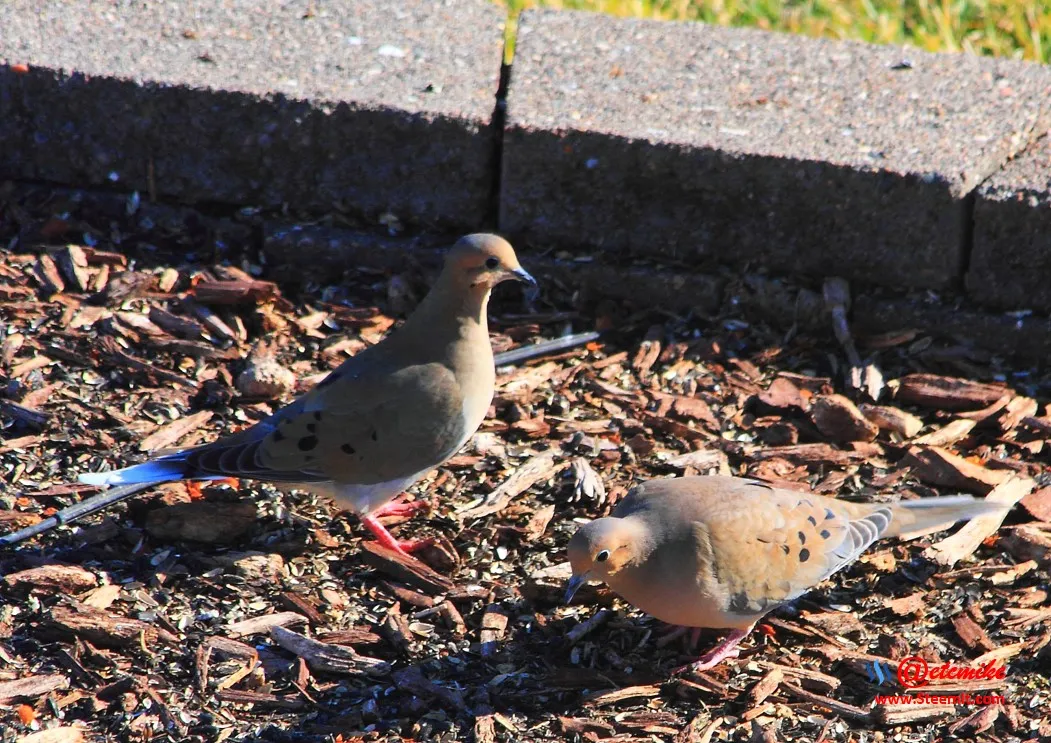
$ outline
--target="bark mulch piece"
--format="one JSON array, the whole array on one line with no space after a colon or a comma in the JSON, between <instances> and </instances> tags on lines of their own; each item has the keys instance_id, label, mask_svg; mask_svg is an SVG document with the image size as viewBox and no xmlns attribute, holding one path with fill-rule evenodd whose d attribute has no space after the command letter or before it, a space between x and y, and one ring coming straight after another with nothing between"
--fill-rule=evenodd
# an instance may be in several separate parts
<instances>
[{"instance_id":1,"label":"bark mulch piece","mask_svg":"<svg viewBox=\"0 0 1051 743\"><path fill-rule=\"evenodd\" d=\"M1046 668L1051 654L1051 498L1044 470L1051 431L1051 380L1042 369L1016 368L976 350L966 339L902 329L856 345L850 331L850 287L843 281L796 289L817 318L791 316L783 329L743 315L736 297L760 280L727 275L719 314L681 316L589 298L553 279L533 305L514 287L500 287L490 308L494 348L501 352L598 327L601 338L499 368L497 396L483 428L455 458L412 488L432 509L389 525L401 536L436 539L422 564L378 547L356 521L323 499L293 488L237 481L153 488L107 511L0 552L0 739L169 741L532 740L643 741L932 739L969 735L1002 742L1051 739ZM326 281L272 275L260 257L264 221L295 216L150 204L135 197L0 184L0 489L0 531L27 527L97 492L76 482L76 474L141 461L149 452L193 445L259 421L349 356L380 340L424 294L437 266L425 246L447 244L444 236L405 237L409 258L381 271L353 265ZM734 474L841 497L884 500L966 492L1021 505L958 532L877 544L861 560L798 601L764 618L737 658L701 675L670 676L720 636L707 630L693 648L603 589L585 585L572 606L562 606L566 544L578 521L603 516L639 479L708 473ZM982 691L971 680L950 688L1004 696L993 706L872 703L876 694L898 694L896 662L916 654L930 663L1007 663L1007 677ZM327 215L325 226L357 227L343 216ZM882 685L872 673L875 664L890 671Z\"/></svg>"}]
</instances>

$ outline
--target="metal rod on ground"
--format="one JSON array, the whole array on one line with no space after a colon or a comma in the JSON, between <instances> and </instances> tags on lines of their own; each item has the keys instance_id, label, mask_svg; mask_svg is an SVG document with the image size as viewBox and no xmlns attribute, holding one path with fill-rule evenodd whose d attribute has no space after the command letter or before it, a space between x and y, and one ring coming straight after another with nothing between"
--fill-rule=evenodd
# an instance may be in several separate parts
<instances>
[{"instance_id":1,"label":"metal rod on ground","mask_svg":"<svg viewBox=\"0 0 1051 743\"><path fill-rule=\"evenodd\" d=\"M151 487L158 483L149 483L122 486L109 489L68 508L61 510L53 516L33 525L0 537L0 547L10 546L107 508ZM592 331L573 334L515 349L495 355L494 360L496 366L503 366L516 363L547 354L559 352L588 343L599 338L601 333Z\"/></svg>"},{"instance_id":2,"label":"metal rod on ground","mask_svg":"<svg viewBox=\"0 0 1051 743\"><path fill-rule=\"evenodd\" d=\"M601 333L595 331L579 333L563 336L559 338L521 347L495 355L494 360L497 367L516 363L546 354L559 352L588 343L599 338Z\"/></svg>"},{"instance_id":3,"label":"metal rod on ground","mask_svg":"<svg viewBox=\"0 0 1051 743\"><path fill-rule=\"evenodd\" d=\"M0 537L0 547L9 546L38 535L57 527L63 525L105 509L157 484L155 483L128 485L112 488L89 498L75 505L59 511L53 516L33 525Z\"/></svg>"}]
</instances>

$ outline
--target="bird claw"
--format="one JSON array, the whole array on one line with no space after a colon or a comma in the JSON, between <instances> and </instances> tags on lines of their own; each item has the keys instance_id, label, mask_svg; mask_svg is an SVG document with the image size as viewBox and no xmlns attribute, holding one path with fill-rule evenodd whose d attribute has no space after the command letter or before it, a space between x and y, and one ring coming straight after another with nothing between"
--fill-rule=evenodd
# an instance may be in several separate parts
<instances>
[{"instance_id":1,"label":"bird claw","mask_svg":"<svg viewBox=\"0 0 1051 743\"><path fill-rule=\"evenodd\" d=\"M380 545L403 555L411 557L411 553L423 549L436 543L435 538L428 538L412 540L397 540L377 519L375 513L360 517L363 525L371 531Z\"/></svg>"},{"instance_id":2,"label":"bird claw","mask_svg":"<svg viewBox=\"0 0 1051 743\"><path fill-rule=\"evenodd\" d=\"M397 540L395 550L410 556L415 552L435 545L438 541L434 538L421 538L423 539L405 540Z\"/></svg>"},{"instance_id":3,"label":"bird claw","mask_svg":"<svg viewBox=\"0 0 1051 743\"><path fill-rule=\"evenodd\" d=\"M745 630L735 629L730 632L723 641L695 662L676 669L672 674L677 674L681 672L690 672L694 673L711 669L724 660L739 657L740 651L738 643L748 635L752 628Z\"/></svg>"},{"instance_id":4,"label":"bird claw","mask_svg":"<svg viewBox=\"0 0 1051 743\"><path fill-rule=\"evenodd\" d=\"M740 654L740 649L736 648L723 652L717 647L694 662L675 669L672 673L675 675L688 672L695 673L709 670L720 664L724 660L738 658Z\"/></svg>"}]
</instances>

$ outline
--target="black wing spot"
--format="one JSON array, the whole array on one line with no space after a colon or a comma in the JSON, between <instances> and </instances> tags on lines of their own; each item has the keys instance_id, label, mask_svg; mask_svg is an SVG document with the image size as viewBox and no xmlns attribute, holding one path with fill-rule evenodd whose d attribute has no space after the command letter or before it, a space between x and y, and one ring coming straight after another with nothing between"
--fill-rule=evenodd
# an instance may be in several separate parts
<instances>
[{"instance_id":1,"label":"black wing spot","mask_svg":"<svg viewBox=\"0 0 1051 743\"><path fill-rule=\"evenodd\" d=\"M807 517L807 519L813 526L817 526L817 521L812 515Z\"/></svg>"},{"instance_id":2,"label":"black wing spot","mask_svg":"<svg viewBox=\"0 0 1051 743\"><path fill-rule=\"evenodd\" d=\"M768 544L770 543L770 540L762 537L756 537L756 540L761 543Z\"/></svg>"},{"instance_id":3,"label":"black wing spot","mask_svg":"<svg viewBox=\"0 0 1051 743\"><path fill-rule=\"evenodd\" d=\"M341 449L345 454L352 455L356 453L356 450L348 443L346 443L341 446Z\"/></svg>"},{"instance_id":4,"label":"black wing spot","mask_svg":"<svg viewBox=\"0 0 1051 743\"><path fill-rule=\"evenodd\" d=\"M797 533L801 544L805 544L806 542L806 536L804 532L801 531Z\"/></svg>"},{"instance_id":5,"label":"black wing spot","mask_svg":"<svg viewBox=\"0 0 1051 743\"><path fill-rule=\"evenodd\" d=\"M275 430L272 434L273 440L275 443L279 443L286 438L285 434L279 430Z\"/></svg>"},{"instance_id":6,"label":"black wing spot","mask_svg":"<svg viewBox=\"0 0 1051 743\"><path fill-rule=\"evenodd\" d=\"M825 520L830 520L836 517L834 513L830 508L826 508L825 511Z\"/></svg>"},{"instance_id":7,"label":"black wing spot","mask_svg":"<svg viewBox=\"0 0 1051 743\"><path fill-rule=\"evenodd\" d=\"M786 555L790 554L790 549L788 545L781 544L781 548Z\"/></svg>"},{"instance_id":8,"label":"black wing spot","mask_svg":"<svg viewBox=\"0 0 1051 743\"><path fill-rule=\"evenodd\" d=\"M318 438L315 436L306 436L299 439L298 444L299 451L311 451L318 445Z\"/></svg>"},{"instance_id":9,"label":"black wing spot","mask_svg":"<svg viewBox=\"0 0 1051 743\"><path fill-rule=\"evenodd\" d=\"M800 551L799 556L799 562L808 562L810 555L810 551L804 548Z\"/></svg>"},{"instance_id":10,"label":"black wing spot","mask_svg":"<svg viewBox=\"0 0 1051 743\"><path fill-rule=\"evenodd\" d=\"M827 530L822 530L820 533L821 538L826 540L830 538L830 532Z\"/></svg>"}]
</instances>

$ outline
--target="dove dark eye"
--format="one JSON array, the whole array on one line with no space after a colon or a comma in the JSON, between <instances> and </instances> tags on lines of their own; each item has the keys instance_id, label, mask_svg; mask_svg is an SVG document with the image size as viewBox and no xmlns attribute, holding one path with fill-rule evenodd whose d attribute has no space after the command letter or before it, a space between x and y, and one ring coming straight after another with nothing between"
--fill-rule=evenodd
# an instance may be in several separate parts
<instances>
[{"instance_id":1,"label":"dove dark eye","mask_svg":"<svg viewBox=\"0 0 1051 743\"><path fill-rule=\"evenodd\" d=\"M491 257L486 260L485 265L488 269L494 269L498 267L499 263L499 259L495 257Z\"/></svg>"},{"instance_id":2,"label":"dove dark eye","mask_svg":"<svg viewBox=\"0 0 1051 743\"><path fill-rule=\"evenodd\" d=\"M595 558L596 562L605 562L609 557L611 553L607 550L602 550L597 554Z\"/></svg>"}]
</instances>

